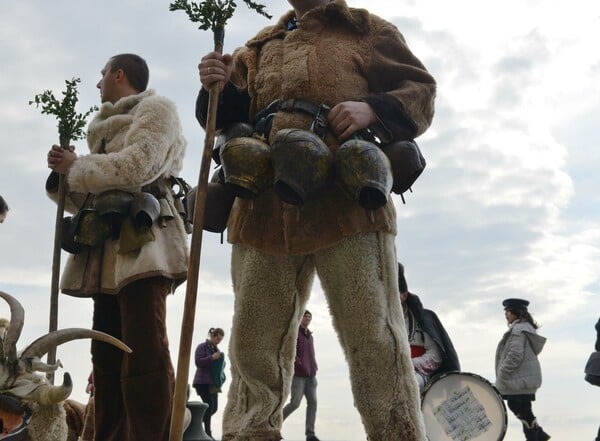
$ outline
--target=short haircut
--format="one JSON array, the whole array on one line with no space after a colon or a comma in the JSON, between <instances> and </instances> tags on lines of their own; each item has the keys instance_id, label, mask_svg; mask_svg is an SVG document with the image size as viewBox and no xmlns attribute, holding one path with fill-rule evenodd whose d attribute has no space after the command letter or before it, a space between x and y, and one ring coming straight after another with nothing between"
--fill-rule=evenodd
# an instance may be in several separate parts
<instances>
[{"instance_id":1,"label":"short haircut","mask_svg":"<svg viewBox=\"0 0 600 441\"><path fill-rule=\"evenodd\" d=\"M305 310L304 314L302 315L304 316L308 315L308 316L312 317L312 313L308 310Z\"/></svg>"},{"instance_id":2,"label":"short haircut","mask_svg":"<svg viewBox=\"0 0 600 441\"><path fill-rule=\"evenodd\" d=\"M2 196L0 196L0 214L2 214L6 213L9 209L9 208L6 202Z\"/></svg>"},{"instance_id":3,"label":"short haircut","mask_svg":"<svg viewBox=\"0 0 600 441\"><path fill-rule=\"evenodd\" d=\"M110 58L110 71L113 72L119 69L123 70L131 86L139 92L145 91L147 87L149 79L149 70L146 61L141 57L135 54L126 53L117 55Z\"/></svg>"}]
</instances>

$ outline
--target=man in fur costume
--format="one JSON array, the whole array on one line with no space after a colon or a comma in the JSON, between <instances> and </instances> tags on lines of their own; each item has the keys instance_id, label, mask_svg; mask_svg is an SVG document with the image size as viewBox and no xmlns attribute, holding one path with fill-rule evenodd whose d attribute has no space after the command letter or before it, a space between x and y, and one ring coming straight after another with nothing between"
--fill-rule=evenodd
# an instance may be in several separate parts
<instances>
[{"instance_id":1,"label":"man in fur costume","mask_svg":"<svg viewBox=\"0 0 600 441\"><path fill-rule=\"evenodd\" d=\"M314 274L318 275L329 305L335 327L349 366L354 400L370 441L425 441L418 388L415 381L398 292L395 245L396 217L393 202L369 212L332 183L301 205L284 204L270 187L251 200L236 199L228 223L228 239L232 244L232 273L235 301L230 351L232 381L223 423L223 441L275 441L281 439L282 412L291 384L298 327L310 293ZM275 100L299 100L330 107L324 141L332 152L358 130L368 128L383 142L416 138L432 123L435 81L409 49L395 26L363 9L349 8L344 0L288 0L294 9L260 32L232 55L207 54L198 65L202 86L197 103L197 118L205 124L208 90L216 81L223 85L217 121L219 128L236 121L254 123L255 115ZM292 110L275 112L270 130L263 134L269 143L279 130L288 128L309 129L315 116Z\"/></svg>"},{"instance_id":2,"label":"man in fur costume","mask_svg":"<svg viewBox=\"0 0 600 441\"><path fill-rule=\"evenodd\" d=\"M55 172L65 174L68 191L66 206L76 210L84 207L80 221L79 240L87 239L99 241L95 246L88 243L68 259L61 282L62 291L69 295L92 298L94 302L93 328L110 334L124 341L134 352L127 354L102 342L92 342L92 355L95 392L95 441L128 441L167 440L174 380L166 330L166 296L185 280L188 260L187 239L183 222L176 209L168 178L177 175L181 169L186 145L174 103L146 89L149 77L146 62L135 54L122 54L110 58L101 72L102 77L97 86L100 90L102 106L89 125L87 140L90 154L78 156L71 150L53 146L48 155L48 166ZM151 196L170 207L172 218L161 223L157 220L145 225L138 225L139 219L132 219L133 205L123 213L123 204L131 199L142 200ZM101 199L108 214L100 214ZM108 237L98 236L108 227ZM55 195L51 184L48 189L51 196Z\"/></svg>"}]
</instances>

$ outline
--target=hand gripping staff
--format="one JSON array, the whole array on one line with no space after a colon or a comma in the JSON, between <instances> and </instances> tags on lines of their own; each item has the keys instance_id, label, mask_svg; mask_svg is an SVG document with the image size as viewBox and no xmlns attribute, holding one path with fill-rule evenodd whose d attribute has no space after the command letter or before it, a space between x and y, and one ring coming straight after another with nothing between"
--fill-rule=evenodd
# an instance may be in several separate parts
<instances>
[{"instance_id":1,"label":"hand gripping staff","mask_svg":"<svg viewBox=\"0 0 600 441\"><path fill-rule=\"evenodd\" d=\"M193 334L202 238L209 172L210 168L212 151L215 138L216 120L220 89L220 84L215 83L209 91L209 98L204 147L199 176L193 217L194 221L191 242L184 308L181 326L181 332L170 431L169 441L181 441L183 436L183 427L186 397L186 391ZM214 36L214 51L223 54L224 29L226 22L233 14L237 5L234 0L207 0L197 3L186 0L177 0L170 4L170 11L182 10L186 12L190 21L194 23L199 23L199 29L205 30L212 29ZM243 0L249 7L267 18L271 18L264 10L265 6L249 0Z\"/></svg>"},{"instance_id":2,"label":"hand gripping staff","mask_svg":"<svg viewBox=\"0 0 600 441\"><path fill-rule=\"evenodd\" d=\"M41 107L41 113L55 116L58 121L57 125L59 136L60 146L64 149L68 149L71 141L85 138L84 128L86 124L86 118L97 109L95 105L83 114L79 114L74 110L78 100L77 84L81 81L78 77L65 81L66 89L62 93L63 98L60 102L49 89L39 94L28 104L35 104L36 108ZM60 173L58 184L58 196L55 226L51 284L50 305L49 332L56 331L58 322L58 296L60 269L62 226L64 212L66 189L64 181L64 175ZM47 364L52 365L56 360L56 346L47 351ZM48 372L47 377L49 382L54 385L54 372Z\"/></svg>"}]
</instances>

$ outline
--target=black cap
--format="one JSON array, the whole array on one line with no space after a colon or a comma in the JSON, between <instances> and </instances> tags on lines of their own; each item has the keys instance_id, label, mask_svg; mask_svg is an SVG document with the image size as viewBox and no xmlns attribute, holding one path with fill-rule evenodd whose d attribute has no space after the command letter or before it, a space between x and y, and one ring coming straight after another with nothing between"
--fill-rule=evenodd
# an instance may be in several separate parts
<instances>
[{"instance_id":1,"label":"black cap","mask_svg":"<svg viewBox=\"0 0 600 441\"><path fill-rule=\"evenodd\" d=\"M528 306L530 302L526 300L517 298L508 298L510 299L505 299L502 303L505 309L511 309L509 308L520 309L526 309Z\"/></svg>"}]
</instances>

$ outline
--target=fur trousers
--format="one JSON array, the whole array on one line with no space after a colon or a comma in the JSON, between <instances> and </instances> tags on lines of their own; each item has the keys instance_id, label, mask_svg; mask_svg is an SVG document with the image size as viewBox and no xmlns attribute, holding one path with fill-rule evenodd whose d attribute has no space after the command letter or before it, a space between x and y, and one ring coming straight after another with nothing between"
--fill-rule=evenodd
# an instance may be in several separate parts
<instances>
[{"instance_id":1,"label":"fur trousers","mask_svg":"<svg viewBox=\"0 0 600 441\"><path fill-rule=\"evenodd\" d=\"M282 413L292 379L298 326L310 294L314 273L318 275L326 297L338 337L348 362L354 401L370 441L424 441L426 437L420 409L420 398L412 367L397 283L397 263L393 235L386 233L364 233L347 238L334 247L307 256L273 256L239 245L233 245L232 274L235 295L234 316L230 341L231 383L223 420L223 441L277 441L281 439Z\"/></svg>"}]
</instances>

